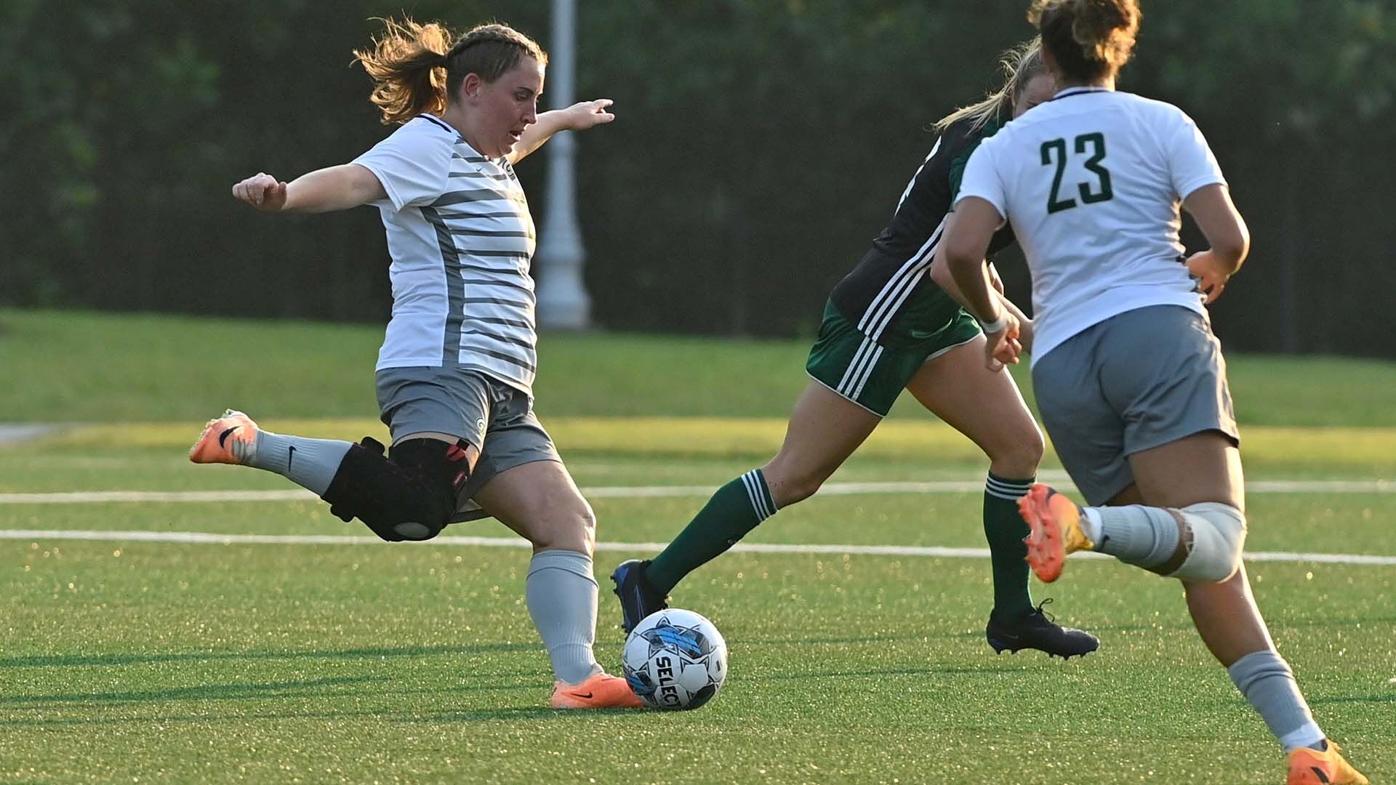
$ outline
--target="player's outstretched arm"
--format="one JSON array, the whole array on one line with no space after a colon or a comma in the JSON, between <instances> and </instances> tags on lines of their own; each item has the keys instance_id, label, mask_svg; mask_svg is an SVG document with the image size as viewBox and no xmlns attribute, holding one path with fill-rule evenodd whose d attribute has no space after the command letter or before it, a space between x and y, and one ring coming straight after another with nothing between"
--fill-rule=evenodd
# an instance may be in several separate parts
<instances>
[{"instance_id":1,"label":"player's outstretched arm","mask_svg":"<svg viewBox=\"0 0 1396 785\"><path fill-rule=\"evenodd\" d=\"M555 134L564 130L582 130L614 121L615 115L607 110L614 102L610 99L599 99L577 103L564 109L548 111L538 115L536 122L526 128L508 157L511 164L518 162L539 148Z\"/></svg>"},{"instance_id":2,"label":"player's outstretched arm","mask_svg":"<svg viewBox=\"0 0 1396 785\"><path fill-rule=\"evenodd\" d=\"M1211 247L1193 255L1187 261L1188 270L1197 279L1208 304L1220 297L1230 277L1238 271L1248 255L1250 240L1248 228L1231 199L1228 188L1219 184L1211 184L1193 191L1183 202L1183 206L1194 219Z\"/></svg>"},{"instance_id":3,"label":"player's outstretched arm","mask_svg":"<svg viewBox=\"0 0 1396 785\"><path fill-rule=\"evenodd\" d=\"M245 179L233 186L232 193L235 198L264 212L284 212L319 213L352 208L386 197L386 193L380 181L369 169L356 164L344 164L314 171L301 176L288 183L280 181L272 175L261 173Z\"/></svg>"}]
</instances>

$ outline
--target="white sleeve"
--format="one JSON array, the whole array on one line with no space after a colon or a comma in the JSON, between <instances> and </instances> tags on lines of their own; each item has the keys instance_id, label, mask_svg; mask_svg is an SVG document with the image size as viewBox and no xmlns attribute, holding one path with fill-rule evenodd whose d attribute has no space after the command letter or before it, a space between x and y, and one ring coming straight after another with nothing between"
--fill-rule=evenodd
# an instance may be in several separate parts
<instances>
[{"instance_id":1,"label":"white sleeve","mask_svg":"<svg viewBox=\"0 0 1396 785\"><path fill-rule=\"evenodd\" d=\"M1172 184L1179 198L1184 199L1199 188L1214 184L1226 185L1226 181L1214 156L1204 137L1192 119L1179 110L1171 137L1166 141L1165 148Z\"/></svg>"},{"instance_id":2,"label":"white sleeve","mask_svg":"<svg viewBox=\"0 0 1396 785\"><path fill-rule=\"evenodd\" d=\"M447 190L453 144L449 137L432 129L405 125L351 162L370 170L382 184L392 207L397 211L409 206L421 206L431 204ZM383 200L374 203L383 207Z\"/></svg>"},{"instance_id":3,"label":"white sleeve","mask_svg":"<svg viewBox=\"0 0 1396 785\"><path fill-rule=\"evenodd\" d=\"M989 202L998 212L1003 219L1007 219L1007 194L997 167L994 142L999 136L995 136L983 142L974 150L965 166L958 193L955 198L955 206L968 197L977 197Z\"/></svg>"}]
</instances>

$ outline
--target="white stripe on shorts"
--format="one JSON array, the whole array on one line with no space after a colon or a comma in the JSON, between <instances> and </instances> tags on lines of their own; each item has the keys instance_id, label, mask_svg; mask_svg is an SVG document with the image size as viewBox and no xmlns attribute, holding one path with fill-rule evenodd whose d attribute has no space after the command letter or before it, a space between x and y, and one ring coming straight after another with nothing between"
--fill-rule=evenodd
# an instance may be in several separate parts
<instances>
[{"instance_id":1,"label":"white stripe on shorts","mask_svg":"<svg viewBox=\"0 0 1396 785\"><path fill-rule=\"evenodd\" d=\"M865 370L863 371L861 380L858 384L852 395L852 400L857 400L871 376L885 348L879 345L869 360L866 364Z\"/></svg>"},{"instance_id":2,"label":"white stripe on shorts","mask_svg":"<svg viewBox=\"0 0 1396 785\"><path fill-rule=\"evenodd\" d=\"M838 393L847 397L847 390L851 378L856 378L856 372L868 351L872 345L871 341L865 337L859 347L849 364L839 382L836 389Z\"/></svg>"}]
</instances>

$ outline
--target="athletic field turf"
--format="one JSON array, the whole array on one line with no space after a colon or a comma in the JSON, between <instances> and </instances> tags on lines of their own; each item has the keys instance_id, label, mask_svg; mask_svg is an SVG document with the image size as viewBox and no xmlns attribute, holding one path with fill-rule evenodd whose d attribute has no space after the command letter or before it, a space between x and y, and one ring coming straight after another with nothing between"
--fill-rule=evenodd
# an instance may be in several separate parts
<instances>
[{"instance_id":1,"label":"athletic field turf","mask_svg":"<svg viewBox=\"0 0 1396 785\"><path fill-rule=\"evenodd\" d=\"M183 455L205 418L236 404L272 429L348 438L377 434L369 372L379 328L0 311L0 421L73 423L38 440L0 446L0 783L331 782L427 783L652 782L1281 783L1284 763L1277 747L1191 630L1178 585L1107 560L1072 561L1060 583L1032 589L1061 620L1099 633L1101 651L1066 663L1033 653L994 656L982 637L991 586L979 519L984 464L964 439L904 405L824 493L763 524L746 542L765 549L728 554L681 584L673 600L710 616L728 638L732 675L716 701L695 713L558 713L546 708L551 676L521 600L527 549L494 521L452 527L434 543L386 545L265 472L189 465ZM1375 783L1396 781L1396 423L1396 365L1371 362L1237 358L1232 362L1252 490L1249 570L1274 634L1324 726ZM601 519L597 568L604 589L597 652L608 669L619 669L618 609L604 574L673 535L716 486L770 457L802 377L800 342L729 342L605 336L545 336L539 410ZM260 372L224 364L236 349Z\"/></svg>"}]
</instances>

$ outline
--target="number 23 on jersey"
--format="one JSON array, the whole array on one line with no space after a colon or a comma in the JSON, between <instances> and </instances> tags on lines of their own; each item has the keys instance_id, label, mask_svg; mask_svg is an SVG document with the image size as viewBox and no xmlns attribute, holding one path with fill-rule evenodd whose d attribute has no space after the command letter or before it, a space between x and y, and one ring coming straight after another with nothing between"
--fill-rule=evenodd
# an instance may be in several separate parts
<instances>
[{"instance_id":1,"label":"number 23 on jersey","mask_svg":"<svg viewBox=\"0 0 1396 785\"><path fill-rule=\"evenodd\" d=\"M1113 198L1110 173L1103 163L1107 153L1105 139L1102 133L1096 132L1076 136L1070 146L1064 137L1044 142L1041 147L1041 161L1043 166L1054 166L1054 172L1047 208L1049 214L1076 208L1079 204L1076 198L1062 198L1062 186L1067 167L1069 150L1074 150L1075 157L1089 156L1083 163L1084 168L1094 177L1095 182L1084 181L1076 183L1076 191L1080 199L1080 203L1091 204L1107 201Z\"/></svg>"}]
</instances>

